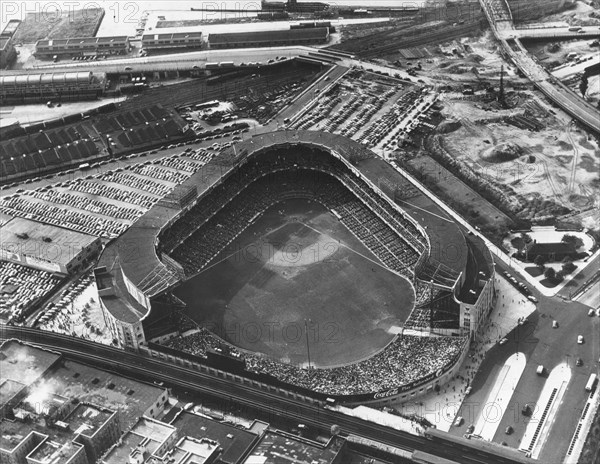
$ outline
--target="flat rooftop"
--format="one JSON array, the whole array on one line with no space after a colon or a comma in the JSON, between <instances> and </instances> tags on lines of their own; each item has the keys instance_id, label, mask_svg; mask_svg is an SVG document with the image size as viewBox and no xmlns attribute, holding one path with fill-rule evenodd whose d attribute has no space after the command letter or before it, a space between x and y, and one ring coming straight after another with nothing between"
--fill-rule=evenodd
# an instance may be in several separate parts
<instances>
[{"instance_id":1,"label":"flat rooftop","mask_svg":"<svg viewBox=\"0 0 600 464\"><path fill-rule=\"evenodd\" d=\"M112 448L108 454L102 459L103 464L119 464L128 463L131 452L144 441L144 438L138 435L128 432L121 437L121 445ZM156 449L156 447L152 448L150 445L149 453ZM148 454L143 457L146 458L150 455Z\"/></svg>"},{"instance_id":2,"label":"flat rooftop","mask_svg":"<svg viewBox=\"0 0 600 464\"><path fill-rule=\"evenodd\" d=\"M285 461L289 457L293 457L294 464L332 464L339 452L339 447L329 446L325 447L320 445L310 443L303 440L297 440L289 436L273 432L267 432L243 463L246 464L278 464Z\"/></svg>"},{"instance_id":3,"label":"flat rooftop","mask_svg":"<svg viewBox=\"0 0 600 464\"><path fill-rule=\"evenodd\" d=\"M23 383L9 379L0 379L0 407L4 405L24 388L27 387Z\"/></svg>"},{"instance_id":4,"label":"flat rooftop","mask_svg":"<svg viewBox=\"0 0 600 464\"><path fill-rule=\"evenodd\" d=\"M60 442L53 440L47 440L30 453L30 458L37 460L45 464L66 464L77 452L83 452L83 446L72 442L69 440L64 442Z\"/></svg>"},{"instance_id":5,"label":"flat rooftop","mask_svg":"<svg viewBox=\"0 0 600 464\"><path fill-rule=\"evenodd\" d=\"M251 448L253 444L259 437L255 434L228 424L224 424L214 420L186 411L184 411L170 424L177 428L179 436L186 436L198 439L206 438L218 442L223 451L220 457L220 461L227 464L237 463Z\"/></svg>"},{"instance_id":6,"label":"flat rooftop","mask_svg":"<svg viewBox=\"0 0 600 464\"><path fill-rule=\"evenodd\" d=\"M29 385L33 383L37 380L46 372L61 358L60 354L52 352L25 344L19 342L14 340L10 340L3 343L0 347L0 379L7 379L18 382L25 385Z\"/></svg>"},{"instance_id":7,"label":"flat rooftop","mask_svg":"<svg viewBox=\"0 0 600 464\"><path fill-rule=\"evenodd\" d=\"M17 251L39 259L46 260L64 265L70 262L84 248L90 245L95 241L96 237L67 229L22 218L16 217L0 227L0 242L3 249L10 251Z\"/></svg>"},{"instance_id":8,"label":"flat rooftop","mask_svg":"<svg viewBox=\"0 0 600 464\"><path fill-rule=\"evenodd\" d=\"M82 433L81 434L88 437L93 436L104 423L112 416L113 412L109 410L97 407L93 405L80 403L63 421L69 424L72 431L76 434Z\"/></svg>"},{"instance_id":9,"label":"flat rooftop","mask_svg":"<svg viewBox=\"0 0 600 464\"><path fill-rule=\"evenodd\" d=\"M164 393L165 389L133 380L73 361L67 360L53 372L51 376L46 376L46 385L68 398L76 397L83 403L90 403L114 411L118 411L119 418L122 430L127 430L134 426L140 416Z\"/></svg>"}]
</instances>

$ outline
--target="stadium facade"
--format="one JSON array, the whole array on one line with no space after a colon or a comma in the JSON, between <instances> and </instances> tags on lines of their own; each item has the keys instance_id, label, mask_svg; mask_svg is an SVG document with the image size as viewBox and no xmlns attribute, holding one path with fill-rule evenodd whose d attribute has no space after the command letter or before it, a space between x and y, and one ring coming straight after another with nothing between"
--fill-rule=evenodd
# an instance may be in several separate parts
<instances>
[{"instance_id":1,"label":"stadium facade","mask_svg":"<svg viewBox=\"0 0 600 464\"><path fill-rule=\"evenodd\" d=\"M342 136L312 131L279 131L254 137L222 152L145 214L123 234L105 247L95 273L100 303L108 326L121 347L150 353L204 369L202 358L174 352L155 343L181 333L179 315L183 305L171 292L197 270L175 252L192 233L228 204L234 204L239 192L275 173L311 173L325 175L342 185L380 225L385 235L374 239L391 241L368 246L386 267L410 280L415 288L416 304L400 335L442 340L453 339L460 348L443 365L439 363L418 378L392 387L337 397L340 401L352 404L382 404L414 397L437 388L456 375L468 351L469 341L483 324L495 301L493 260L485 245L473 236L465 235L454 221L428 197L417 189L402 173L361 145ZM260 380L277 385L283 392L296 391L301 395L323 397L325 392L312 392L260 373ZM234 361L231 375L244 379L256 379L258 374L246 370ZM352 227L352 212L344 212L344 203L338 203L336 213L348 227ZM219 250L213 250L200 266L206 266Z\"/></svg>"}]
</instances>

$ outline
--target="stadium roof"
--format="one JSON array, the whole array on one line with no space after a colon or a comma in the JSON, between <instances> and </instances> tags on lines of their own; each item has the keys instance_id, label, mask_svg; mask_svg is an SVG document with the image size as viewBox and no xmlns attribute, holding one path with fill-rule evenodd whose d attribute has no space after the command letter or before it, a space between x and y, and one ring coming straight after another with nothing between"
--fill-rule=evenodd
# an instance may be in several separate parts
<instances>
[{"instance_id":1,"label":"stadium roof","mask_svg":"<svg viewBox=\"0 0 600 464\"><path fill-rule=\"evenodd\" d=\"M283 30L260 31L250 32L226 33L211 33L209 36L209 42L211 45L218 44L232 44L245 43L268 42L276 42L288 40L299 40L320 39L325 40L329 32L327 27L321 27L319 28L311 28Z\"/></svg>"},{"instance_id":2,"label":"stadium roof","mask_svg":"<svg viewBox=\"0 0 600 464\"><path fill-rule=\"evenodd\" d=\"M93 236L51 225L16 217L0 227L0 246L7 250L16 249L30 256L44 260L48 260L66 266L83 248L92 244L97 238Z\"/></svg>"},{"instance_id":3,"label":"stadium roof","mask_svg":"<svg viewBox=\"0 0 600 464\"><path fill-rule=\"evenodd\" d=\"M386 162L362 145L348 138L324 132L298 130L294 131L280 131L259 135L222 151L205 166L182 184L182 188L195 187L200 197L234 166L252 153L271 147L293 144L316 145L328 151L332 150L355 165L359 171L375 185L383 178L400 183L402 176ZM181 211L176 207L164 205L159 202L138 219L127 231L104 248L98 267L106 266L115 284L120 287L119 282L122 273L150 299L178 283L178 279L159 259L155 246L158 236L162 229L172 222ZM458 275L466 265L468 255L465 240L457 224L428 197L419 192L408 204L403 203L399 206L426 229L433 247L432 254L436 261ZM131 323L148 313L134 298L123 299L113 296L104 301L105 305L116 318ZM122 295L128 291L121 287Z\"/></svg>"}]
</instances>

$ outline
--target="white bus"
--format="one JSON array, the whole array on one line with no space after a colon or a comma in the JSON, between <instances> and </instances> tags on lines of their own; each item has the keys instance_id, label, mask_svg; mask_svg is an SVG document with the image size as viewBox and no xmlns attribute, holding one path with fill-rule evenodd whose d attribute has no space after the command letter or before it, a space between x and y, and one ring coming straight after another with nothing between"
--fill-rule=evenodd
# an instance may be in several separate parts
<instances>
[{"instance_id":1,"label":"white bus","mask_svg":"<svg viewBox=\"0 0 600 464\"><path fill-rule=\"evenodd\" d=\"M585 390L589 392L593 389L597 379L597 375L594 373L592 374L591 374L589 379L586 385Z\"/></svg>"}]
</instances>

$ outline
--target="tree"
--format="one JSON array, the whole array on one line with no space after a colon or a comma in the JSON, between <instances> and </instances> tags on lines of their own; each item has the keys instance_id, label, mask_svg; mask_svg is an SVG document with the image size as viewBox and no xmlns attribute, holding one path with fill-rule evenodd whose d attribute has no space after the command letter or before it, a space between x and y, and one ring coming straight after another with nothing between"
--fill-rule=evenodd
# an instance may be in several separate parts
<instances>
[{"instance_id":1,"label":"tree","mask_svg":"<svg viewBox=\"0 0 600 464\"><path fill-rule=\"evenodd\" d=\"M562 242L567 243L572 243L576 249L580 247L584 244L582 239L574 235L566 234L564 234L561 240Z\"/></svg>"},{"instance_id":2,"label":"tree","mask_svg":"<svg viewBox=\"0 0 600 464\"><path fill-rule=\"evenodd\" d=\"M544 265L546 261L544 257L541 255L537 255L534 260L534 264L542 269L544 268Z\"/></svg>"},{"instance_id":3,"label":"tree","mask_svg":"<svg viewBox=\"0 0 600 464\"><path fill-rule=\"evenodd\" d=\"M570 261L569 261L562 263L562 271L564 275L572 273L575 270L577 266Z\"/></svg>"},{"instance_id":4,"label":"tree","mask_svg":"<svg viewBox=\"0 0 600 464\"><path fill-rule=\"evenodd\" d=\"M556 272L553 268L549 267L545 270L544 275L544 277L549 280L554 280L556 277Z\"/></svg>"}]
</instances>

